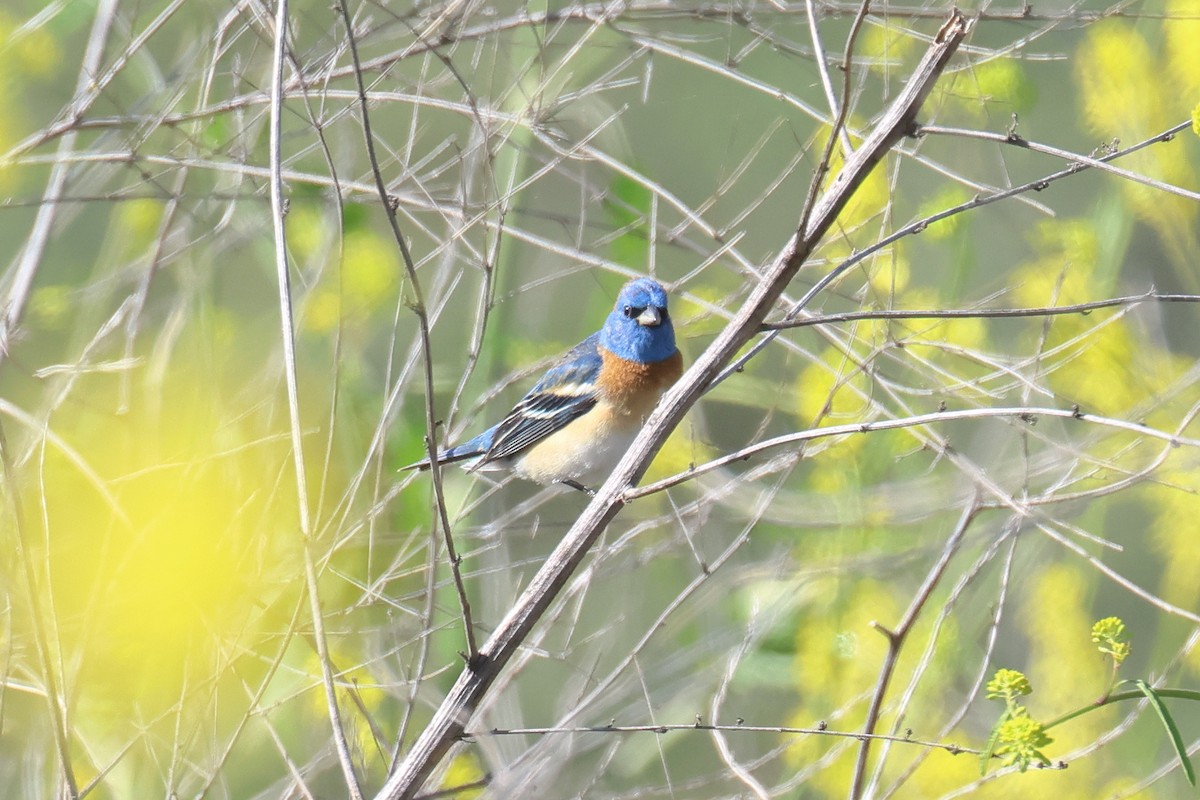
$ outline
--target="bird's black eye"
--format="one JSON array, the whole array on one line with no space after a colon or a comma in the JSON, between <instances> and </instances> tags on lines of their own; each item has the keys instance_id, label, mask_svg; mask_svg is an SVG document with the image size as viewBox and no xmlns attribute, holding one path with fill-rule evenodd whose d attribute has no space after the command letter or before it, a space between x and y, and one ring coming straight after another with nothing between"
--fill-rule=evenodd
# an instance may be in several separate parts
<instances>
[{"instance_id":1,"label":"bird's black eye","mask_svg":"<svg viewBox=\"0 0 1200 800\"><path fill-rule=\"evenodd\" d=\"M631 319L638 317L645 311L645 307L637 307L630 305L625 305L623 308L623 315Z\"/></svg>"}]
</instances>

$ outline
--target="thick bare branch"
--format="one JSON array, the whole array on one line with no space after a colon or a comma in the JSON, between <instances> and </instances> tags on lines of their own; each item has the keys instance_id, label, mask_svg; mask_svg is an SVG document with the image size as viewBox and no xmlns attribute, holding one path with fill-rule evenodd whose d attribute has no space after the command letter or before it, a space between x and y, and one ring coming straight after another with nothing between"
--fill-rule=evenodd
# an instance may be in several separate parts
<instances>
[{"instance_id":1,"label":"thick bare branch","mask_svg":"<svg viewBox=\"0 0 1200 800\"><path fill-rule=\"evenodd\" d=\"M968 21L956 10L940 31L906 85L860 147L844 165L732 321L661 402L624 458L559 544L511 610L481 649L477 664L466 667L413 748L377 796L391 800L414 797L452 745L458 740L482 698L605 528L625 504L624 492L638 481L663 442L721 369L760 328L767 314L867 175L898 141L913 130L920 107L970 28Z\"/></svg>"}]
</instances>

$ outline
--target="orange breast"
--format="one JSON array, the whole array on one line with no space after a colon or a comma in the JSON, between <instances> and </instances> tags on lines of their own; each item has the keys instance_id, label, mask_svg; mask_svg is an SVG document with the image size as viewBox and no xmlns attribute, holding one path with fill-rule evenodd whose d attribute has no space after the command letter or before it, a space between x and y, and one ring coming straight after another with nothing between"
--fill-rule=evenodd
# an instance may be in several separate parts
<instances>
[{"instance_id":1,"label":"orange breast","mask_svg":"<svg viewBox=\"0 0 1200 800\"><path fill-rule=\"evenodd\" d=\"M601 397L609 402L615 415L629 418L619 421L624 424L640 426L655 406L662 395L682 374L682 354L677 351L671 356L661 361L645 364L625 360L617 357L602 347L598 347L603 362L597 382Z\"/></svg>"},{"instance_id":2,"label":"orange breast","mask_svg":"<svg viewBox=\"0 0 1200 800\"><path fill-rule=\"evenodd\" d=\"M597 381L598 401L594 408L531 447L518 457L515 466L518 473L531 480L546 484L570 479L588 484L603 480L624 453L665 390L671 386L682 373L682 357L678 352L663 361L650 364L638 364L625 361L600 348L603 365Z\"/></svg>"}]
</instances>

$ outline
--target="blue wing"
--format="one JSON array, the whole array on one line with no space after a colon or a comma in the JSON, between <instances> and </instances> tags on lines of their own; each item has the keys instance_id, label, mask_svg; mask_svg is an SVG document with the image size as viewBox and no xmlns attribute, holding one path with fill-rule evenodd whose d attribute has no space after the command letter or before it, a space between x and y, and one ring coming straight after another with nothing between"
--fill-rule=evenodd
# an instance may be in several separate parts
<instances>
[{"instance_id":1,"label":"blue wing","mask_svg":"<svg viewBox=\"0 0 1200 800\"><path fill-rule=\"evenodd\" d=\"M597 348L599 333L590 336L562 357L496 427L476 438L481 439L490 434L490 442L482 456L480 464L516 455L544 438L557 431L595 406L597 402L596 380L601 368L601 358Z\"/></svg>"},{"instance_id":2,"label":"blue wing","mask_svg":"<svg viewBox=\"0 0 1200 800\"><path fill-rule=\"evenodd\" d=\"M597 401L595 382L601 368L601 358L597 348L599 337L599 332L589 337L567 353L549 369L534 387L509 413L501 422L470 440L439 453L438 463L450 463L475 459L475 463L466 465L473 470L491 462L514 456L563 427L595 406ZM426 459L402 469L427 469L430 462Z\"/></svg>"}]
</instances>

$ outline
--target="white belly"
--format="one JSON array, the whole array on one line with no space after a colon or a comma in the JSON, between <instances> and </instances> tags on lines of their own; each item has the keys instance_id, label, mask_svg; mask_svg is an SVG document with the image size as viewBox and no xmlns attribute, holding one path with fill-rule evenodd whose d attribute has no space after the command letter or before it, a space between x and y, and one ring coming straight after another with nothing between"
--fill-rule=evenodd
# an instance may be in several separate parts
<instances>
[{"instance_id":1,"label":"white belly","mask_svg":"<svg viewBox=\"0 0 1200 800\"><path fill-rule=\"evenodd\" d=\"M539 483L546 484L570 480L594 488L608 476L632 443L640 429L642 420L614 414L607 404L602 403L594 409L528 450L513 461L514 470L521 476Z\"/></svg>"}]
</instances>

